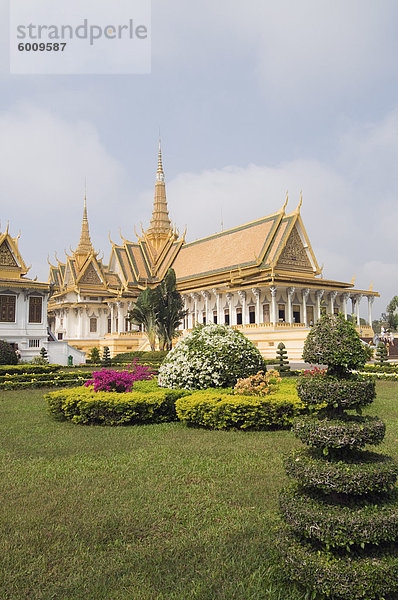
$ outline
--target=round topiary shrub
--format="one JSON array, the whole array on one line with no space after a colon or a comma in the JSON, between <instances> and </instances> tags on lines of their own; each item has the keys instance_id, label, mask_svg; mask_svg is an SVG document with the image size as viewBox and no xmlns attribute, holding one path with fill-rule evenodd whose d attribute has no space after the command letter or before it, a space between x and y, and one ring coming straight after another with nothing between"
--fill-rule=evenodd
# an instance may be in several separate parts
<instances>
[{"instance_id":1,"label":"round topiary shrub","mask_svg":"<svg viewBox=\"0 0 398 600\"><path fill-rule=\"evenodd\" d=\"M320 448L331 448L335 449L350 448L355 449L364 447L367 444L377 445L381 443L384 438L386 428L384 422L380 419L376 417L349 415L343 415L336 419L316 418L305 416L296 419L293 426L293 432L302 442L308 445Z\"/></svg>"},{"instance_id":2,"label":"round topiary shrub","mask_svg":"<svg viewBox=\"0 0 398 600\"><path fill-rule=\"evenodd\" d=\"M308 597L317 598L322 597L335 600L380 600L398 591L398 548L392 544L386 548L372 547L365 552L361 553L348 552L344 555L340 556L330 552L320 552L318 547L308 542L299 542L294 534L286 532L279 540L279 549L284 560L284 566L289 577L296 581L300 581L305 588L311 590L316 590L316 594Z\"/></svg>"},{"instance_id":3,"label":"round topiary shrub","mask_svg":"<svg viewBox=\"0 0 398 600\"><path fill-rule=\"evenodd\" d=\"M325 314L312 328L306 339L303 354L303 360L308 363L323 364L328 365L328 375L344 376L349 370L361 368L368 359L368 353L364 345L361 341L357 333L353 324L346 320L342 314L334 315Z\"/></svg>"},{"instance_id":4,"label":"round topiary shrub","mask_svg":"<svg viewBox=\"0 0 398 600\"><path fill-rule=\"evenodd\" d=\"M3 340L0 340L0 365L16 365L18 362L18 358L15 352L9 343Z\"/></svg>"},{"instance_id":5,"label":"round topiary shrub","mask_svg":"<svg viewBox=\"0 0 398 600\"><path fill-rule=\"evenodd\" d=\"M284 489L280 499L280 507L284 520L295 533L303 538L324 544L329 548L347 548L355 544L363 549L366 544L377 545L387 541L394 542L398 537L398 491L393 492L390 498L380 507L380 499L377 495L372 499L349 500L345 503L337 502L326 495L314 492L303 494L299 486L292 485Z\"/></svg>"},{"instance_id":6,"label":"round topiary shrub","mask_svg":"<svg viewBox=\"0 0 398 600\"><path fill-rule=\"evenodd\" d=\"M371 452L353 453L343 461L336 459L326 461L319 450L300 450L285 458L284 464L286 473L297 480L304 487L312 488L325 493L349 494L360 496L371 493L387 492L393 489L398 475L398 467L390 457Z\"/></svg>"},{"instance_id":7,"label":"round topiary shrub","mask_svg":"<svg viewBox=\"0 0 398 600\"><path fill-rule=\"evenodd\" d=\"M265 361L254 344L238 331L230 327L222 325L206 325L197 327L184 338L179 341L172 351L166 357L159 370L159 386L171 388L202 389L213 387L227 387L234 386L237 379L256 374L259 370L266 371Z\"/></svg>"},{"instance_id":8,"label":"round topiary shrub","mask_svg":"<svg viewBox=\"0 0 398 600\"><path fill-rule=\"evenodd\" d=\"M356 409L372 403L376 395L375 388L375 380L368 378L363 380L354 376L350 378L340 378L326 376L320 376L310 377L304 376L299 378L297 386L298 393L303 403L309 408L315 407L324 402L328 407L346 409Z\"/></svg>"}]
</instances>

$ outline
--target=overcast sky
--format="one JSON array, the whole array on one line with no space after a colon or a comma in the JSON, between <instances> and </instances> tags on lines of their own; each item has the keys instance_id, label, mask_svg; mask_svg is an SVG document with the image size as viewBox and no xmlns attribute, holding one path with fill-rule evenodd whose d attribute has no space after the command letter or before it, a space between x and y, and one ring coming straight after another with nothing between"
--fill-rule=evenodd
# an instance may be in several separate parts
<instances>
[{"instance_id":1,"label":"overcast sky","mask_svg":"<svg viewBox=\"0 0 398 600\"><path fill-rule=\"evenodd\" d=\"M302 217L319 264L324 263L324 277L350 282L355 273L355 288L368 290L371 283L382 294L374 309L377 315L398 291L398 100L397 96L398 10L397 0L245 0L203 0L198 4L180 0L152 0L152 72L148 75L29 76L8 74L7 1L0 0L1 39L0 44L0 173L1 231L9 220L13 236L21 230L20 247L26 263L33 265L29 275L48 279L47 255L63 258L65 249L75 248L79 240L85 177L91 237L96 248L109 260L110 238L119 242L119 227L127 239L134 239L134 225L147 227L151 216L159 127L161 132L170 216L182 232L187 224L188 241L220 231L222 217L226 229L279 210L289 190L289 209L295 210L303 190Z\"/></svg>"}]
</instances>

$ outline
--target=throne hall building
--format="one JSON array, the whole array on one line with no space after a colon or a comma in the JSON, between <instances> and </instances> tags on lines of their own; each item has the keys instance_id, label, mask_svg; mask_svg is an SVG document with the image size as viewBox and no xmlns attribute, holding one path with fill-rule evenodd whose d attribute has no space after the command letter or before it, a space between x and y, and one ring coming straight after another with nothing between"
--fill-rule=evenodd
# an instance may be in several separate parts
<instances>
[{"instance_id":1,"label":"throne hall building","mask_svg":"<svg viewBox=\"0 0 398 600\"><path fill-rule=\"evenodd\" d=\"M225 323L237 328L253 341L265 357L274 359L278 343L283 341L291 359L301 358L304 342L310 328L319 318L323 307L329 313L342 312L346 317L352 314L362 337L372 337L372 305L377 291L354 289L354 279L348 283L323 278L300 215L301 200L295 211L286 213L287 202L275 213L187 244L169 219L160 145L153 210L149 228L136 235L136 242L122 238L120 244L113 243L108 264L104 265L91 243L85 200L80 240L76 250L63 261L51 266L49 282L54 290L49 302L49 320L52 331L59 340L67 340L78 349L86 351L95 346L110 348L112 356L121 352L150 349L147 336L129 323L128 314L141 290L158 285L170 267L175 270L178 289L182 295L188 312L181 329L183 335L198 323ZM368 324L360 324L360 305L367 301Z\"/></svg>"}]
</instances>

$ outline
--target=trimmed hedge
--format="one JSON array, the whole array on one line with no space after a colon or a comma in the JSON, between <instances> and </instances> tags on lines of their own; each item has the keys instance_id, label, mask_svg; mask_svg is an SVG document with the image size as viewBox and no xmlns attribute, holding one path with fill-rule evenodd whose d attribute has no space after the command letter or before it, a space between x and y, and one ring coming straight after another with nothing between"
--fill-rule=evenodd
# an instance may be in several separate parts
<instances>
[{"instance_id":1,"label":"trimmed hedge","mask_svg":"<svg viewBox=\"0 0 398 600\"><path fill-rule=\"evenodd\" d=\"M322 552L308 543L298 542L295 536L283 532L280 536L278 546L284 560L284 568L290 578L298 582L306 588L329 598L338 598L342 600L370 600L381 599L392 593L398 591L398 549L395 545L383 550L374 549L365 555L349 554L345 556L336 556L330 552Z\"/></svg>"},{"instance_id":2,"label":"trimmed hedge","mask_svg":"<svg viewBox=\"0 0 398 600\"><path fill-rule=\"evenodd\" d=\"M392 372L362 372L358 373L363 377L366 377L370 379L377 380L394 381L398 381L398 373L394 371Z\"/></svg>"},{"instance_id":3,"label":"trimmed hedge","mask_svg":"<svg viewBox=\"0 0 398 600\"><path fill-rule=\"evenodd\" d=\"M394 363L389 363L385 365L369 364L368 364L361 368L361 371L372 373L398 373L398 365Z\"/></svg>"},{"instance_id":4,"label":"trimmed hedge","mask_svg":"<svg viewBox=\"0 0 398 600\"><path fill-rule=\"evenodd\" d=\"M17 382L15 383L11 382L0 384L0 391L5 391L20 390L41 388L60 387L76 387L80 386L85 383L86 379L79 378L77 379L53 379L38 381L28 382L30 381L22 382Z\"/></svg>"},{"instance_id":5,"label":"trimmed hedge","mask_svg":"<svg viewBox=\"0 0 398 600\"><path fill-rule=\"evenodd\" d=\"M171 390L165 389L146 393L142 391L133 391L121 394L116 392L95 392L91 389L83 387L82 388L52 392L44 396L49 406L49 414L58 420L68 420L76 424L90 425L94 424L105 425L123 425L144 424L166 422L176 420L175 401L182 396L185 392L181 390Z\"/></svg>"},{"instance_id":6,"label":"trimmed hedge","mask_svg":"<svg viewBox=\"0 0 398 600\"><path fill-rule=\"evenodd\" d=\"M28 389L52 387L64 387L79 386L85 383L90 377L90 373L82 371L78 371L71 373L57 372L45 373L32 373L28 374L24 373L19 375L10 375L0 376L0 390L6 391L22 389Z\"/></svg>"},{"instance_id":7,"label":"trimmed hedge","mask_svg":"<svg viewBox=\"0 0 398 600\"><path fill-rule=\"evenodd\" d=\"M348 549L353 545L364 548L365 544L379 544L387 542L396 542L398 538L398 491L391 495L386 503L379 505L379 499L375 497L372 501L350 501L346 505L332 502L326 495L316 493L303 495L302 491L295 485L284 489L280 497L280 506L283 518L296 534L308 539L325 544L326 548L341 547Z\"/></svg>"},{"instance_id":8,"label":"trimmed hedge","mask_svg":"<svg viewBox=\"0 0 398 600\"><path fill-rule=\"evenodd\" d=\"M253 430L283 428L291 425L295 416L299 413L303 406L299 400L293 385L288 382L279 388L278 392L265 396L249 396L228 394L225 390L207 390L199 391L181 398L176 403L176 409L178 418L189 425L205 427L215 429L224 429L235 428L245 430Z\"/></svg>"},{"instance_id":9,"label":"trimmed hedge","mask_svg":"<svg viewBox=\"0 0 398 600\"><path fill-rule=\"evenodd\" d=\"M377 445L381 443L384 438L386 428L384 422L377 417L363 416L343 415L339 418L332 419L318 418L304 416L296 419L292 429L295 435L305 444L321 448L331 448L338 449L347 448L356 449L364 447L366 444Z\"/></svg>"},{"instance_id":10,"label":"trimmed hedge","mask_svg":"<svg viewBox=\"0 0 398 600\"><path fill-rule=\"evenodd\" d=\"M0 365L0 376L8 375L21 374L30 374L34 373L37 374L48 373L52 373L61 369L61 365L41 365L23 364L18 365Z\"/></svg>"},{"instance_id":11,"label":"trimmed hedge","mask_svg":"<svg viewBox=\"0 0 398 600\"><path fill-rule=\"evenodd\" d=\"M114 357L111 360L112 365L122 363L131 363L134 359L140 364L155 365L160 366L164 359L167 355L169 351L150 351L146 352L142 351L136 351L123 353L118 354Z\"/></svg>"},{"instance_id":12,"label":"trimmed hedge","mask_svg":"<svg viewBox=\"0 0 398 600\"><path fill-rule=\"evenodd\" d=\"M284 463L287 474L297 480L302 486L312 488L327 493L362 495L373 493L388 492L394 487L398 474L398 466L390 457L370 452L363 451L357 454L353 452L350 456L346 456L344 461L327 461L318 450L299 450L285 458Z\"/></svg>"},{"instance_id":13,"label":"trimmed hedge","mask_svg":"<svg viewBox=\"0 0 398 600\"><path fill-rule=\"evenodd\" d=\"M328 406L332 408L353 409L359 408L371 404L376 396L375 385L375 381L371 379L362 379L358 378L346 379L338 379L334 377L325 376L309 377L304 376L298 379L297 388L298 394L304 404L310 409L315 406L326 402Z\"/></svg>"},{"instance_id":14,"label":"trimmed hedge","mask_svg":"<svg viewBox=\"0 0 398 600\"><path fill-rule=\"evenodd\" d=\"M42 381L52 379L64 379L64 380L81 378L85 381L91 377L90 373L86 371L65 372L61 371L46 373L26 373L11 375L0 376L0 386L4 383L16 383L23 382Z\"/></svg>"}]
</instances>

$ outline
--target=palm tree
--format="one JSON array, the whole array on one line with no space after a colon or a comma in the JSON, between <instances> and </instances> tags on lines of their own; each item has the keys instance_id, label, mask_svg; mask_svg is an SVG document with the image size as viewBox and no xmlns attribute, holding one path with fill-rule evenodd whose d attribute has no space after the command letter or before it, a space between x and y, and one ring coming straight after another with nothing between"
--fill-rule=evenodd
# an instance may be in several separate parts
<instances>
[{"instance_id":1,"label":"palm tree","mask_svg":"<svg viewBox=\"0 0 398 600\"><path fill-rule=\"evenodd\" d=\"M156 304L155 291L149 288L145 288L139 295L133 308L129 313L129 321L142 326L148 337L152 352L156 349L156 335L157 331L156 320Z\"/></svg>"},{"instance_id":2,"label":"palm tree","mask_svg":"<svg viewBox=\"0 0 398 600\"><path fill-rule=\"evenodd\" d=\"M171 350L173 338L180 335L178 328L187 312L184 308L184 304L181 296L176 287L176 276L173 269L169 269L163 281L155 288L154 292L156 299L155 303L156 307L156 323L159 340L160 349Z\"/></svg>"}]
</instances>

